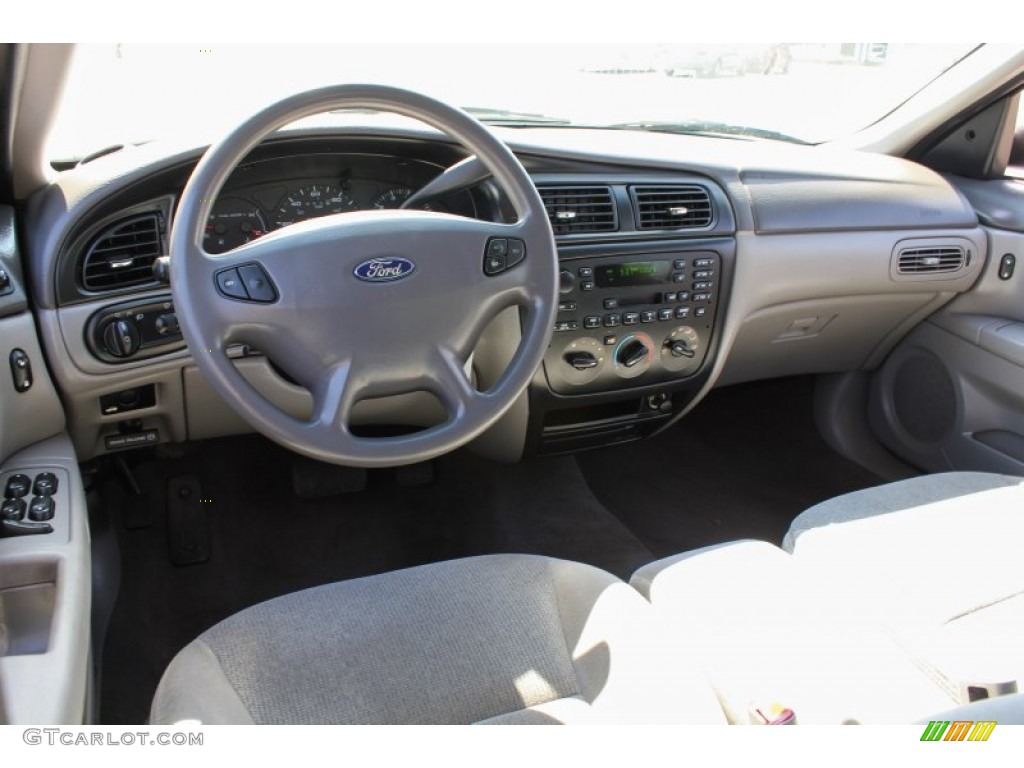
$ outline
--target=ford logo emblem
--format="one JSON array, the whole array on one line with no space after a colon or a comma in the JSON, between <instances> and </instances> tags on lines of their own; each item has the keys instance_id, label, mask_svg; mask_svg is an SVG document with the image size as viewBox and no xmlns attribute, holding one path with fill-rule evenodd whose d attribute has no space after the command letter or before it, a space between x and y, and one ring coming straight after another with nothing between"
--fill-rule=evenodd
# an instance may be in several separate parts
<instances>
[{"instance_id":1,"label":"ford logo emblem","mask_svg":"<svg viewBox=\"0 0 1024 768\"><path fill-rule=\"evenodd\" d=\"M368 282L389 282L403 279L415 271L415 264L410 260L400 257L389 257L387 258L376 258L365 261L356 266L353 272L358 279Z\"/></svg>"}]
</instances>

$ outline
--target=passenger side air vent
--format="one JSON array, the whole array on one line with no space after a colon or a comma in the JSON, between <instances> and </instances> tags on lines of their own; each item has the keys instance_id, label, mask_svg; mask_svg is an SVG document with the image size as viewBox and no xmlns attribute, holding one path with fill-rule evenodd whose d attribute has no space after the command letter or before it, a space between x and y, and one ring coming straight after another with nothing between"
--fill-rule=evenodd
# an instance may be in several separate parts
<instances>
[{"instance_id":1,"label":"passenger side air vent","mask_svg":"<svg viewBox=\"0 0 1024 768\"><path fill-rule=\"evenodd\" d=\"M162 251L159 214L154 212L131 217L120 221L107 228L94 238L81 262L80 277L82 286L88 291L103 291L145 284L153 282L152 265Z\"/></svg>"},{"instance_id":2,"label":"passenger side air vent","mask_svg":"<svg viewBox=\"0 0 1024 768\"><path fill-rule=\"evenodd\" d=\"M713 216L711 201L708 191L699 185L686 186L656 186L634 187L631 190L637 225L640 230L660 229L703 228L711 224Z\"/></svg>"},{"instance_id":3,"label":"passenger side air vent","mask_svg":"<svg viewBox=\"0 0 1024 768\"><path fill-rule=\"evenodd\" d=\"M907 275L955 272L961 270L966 264L966 256L964 248L957 246L938 246L934 247L924 247L906 248L899 251L897 259L897 270L900 275Z\"/></svg>"},{"instance_id":4,"label":"passenger side air vent","mask_svg":"<svg viewBox=\"0 0 1024 768\"><path fill-rule=\"evenodd\" d=\"M555 235L607 232L614 232L619 228L615 208L610 187L604 186L549 186L538 188Z\"/></svg>"}]
</instances>

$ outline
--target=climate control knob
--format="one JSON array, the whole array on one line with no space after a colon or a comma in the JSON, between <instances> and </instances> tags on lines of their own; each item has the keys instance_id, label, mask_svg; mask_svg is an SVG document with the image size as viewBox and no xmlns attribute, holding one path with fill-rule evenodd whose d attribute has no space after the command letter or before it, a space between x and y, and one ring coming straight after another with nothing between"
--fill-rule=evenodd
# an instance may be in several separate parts
<instances>
[{"instance_id":1,"label":"climate control knob","mask_svg":"<svg viewBox=\"0 0 1024 768\"><path fill-rule=\"evenodd\" d=\"M548 371L556 381L564 382L574 386L581 386L590 383L600 376L603 369L606 357L605 348L598 339L590 337L582 337L571 341L562 349L561 363Z\"/></svg>"},{"instance_id":2,"label":"climate control knob","mask_svg":"<svg viewBox=\"0 0 1024 768\"><path fill-rule=\"evenodd\" d=\"M640 364L646 360L649 354L649 349L646 344L635 338L622 346L618 351L616 357L617 362L626 368L632 368Z\"/></svg>"},{"instance_id":3,"label":"climate control knob","mask_svg":"<svg viewBox=\"0 0 1024 768\"><path fill-rule=\"evenodd\" d=\"M695 350L691 347L682 338L669 343L669 348L670 354L674 357L678 357L693 358L696 354Z\"/></svg>"},{"instance_id":4,"label":"climate control knob","mask_svg":"<svg viewBox=\"0 0 1024 768\"><path fill-rule=\"evenodd\" d=\"M681 372L696 369L704 355L701 350L702 343L699 333L693 328L689 326L679 326L671 331L664 341L661 350L661 359L664 366L669 370L676 372Z\"/></svg>"},{"instance_id":5,"label":"climate control knob","mask_svg":"<svg viewBox=\"0 0 1024 768\"><path fill-rule=\"evenodd\" d=\"M623 378L633 378L639 376L649 369L653 358L654 341L645 333L632 333L621 339L614 353L614 369L616 374Z\"/></svg>"},{"instance_id":6,"label":"climate control knob","mask_svg":"<svg viewBox=\"0 0 1024 768\"><path fill-rule=\"evenodd\" d=\"M140 335L137 325L130 319L116 319L107 325L102 334L102 339L105 350L112 356L120 358L131 357L140 347Z\"/></svg>"}]
</instances>

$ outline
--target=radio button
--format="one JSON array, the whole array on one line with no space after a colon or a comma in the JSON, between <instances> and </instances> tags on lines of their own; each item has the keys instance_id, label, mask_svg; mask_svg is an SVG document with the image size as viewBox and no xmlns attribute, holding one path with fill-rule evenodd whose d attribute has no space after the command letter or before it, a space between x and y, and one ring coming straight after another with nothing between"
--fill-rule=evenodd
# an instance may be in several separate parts
<instances>
[{"instance_id":1,"label":"radio button","mask_svg":"<svg viewBox=\"0 0 1024 768\"><path fill-rule=\"evenodd\" d=\"M676 259L673 263L673 267L678 270L685 269L687 265L686 259Z\"/></svg>"},{"instance_id":2,"label":"radio button","mask_svg":"<svg viewBox=\"0 0 1024 768\"><path fill-rule=\"evenodd\" d=\"M711 301L711 293L694 293L692 297L693 301Z\"/></svg>"},{"instance_id":3,"label":"radio button","mask_svg":"<svg viewBox=\"0 0 1024 768\"><path fill-rule=\"evenodd\" d=\"M714 259L710 258L702 258L694 260L694 266L699 268L704 267L710 267L714 265Z\"/></svg>"},{"instance_id":4,"label":"radio button","mask_svg":"<svg viewBox=\"0 0 1024 768\"><path fill-rule=\"evenodd\" d=\"M672 275L672 281L675 283L682 283L686 281L686 277L685 273L681 272L677 272Z\"/></svg>"},{"instance_id":5,"label":"radio button","mask_svg":"<svg viewBox=\"0 0 1024 768\"><path fill-rule=\"evenodd\" d=\"M700 270L695 272L694 273L694 279L705 279L713 277L713 270Z\"/></svg>"},{"instance_id":6,"label":"radio button","mask_svg":"<svg viewBox=\"0 0 1024 768\"><path fill-rule=\"evenodd\" d=\"M690 298L690 293L687 291L678 291L677 297L679 302L687 302Z\"/></svg>"},{"instance_id":7,"label":"radio button","mask_svg":"<svg viewBox=\"0 0 1024 768\"><path fill-rule=\"evenodd\" d=\"M713 282L696 282L692 285L693 290L702 291L710 290L713 286Z\"/></svg>"}]
</instances>

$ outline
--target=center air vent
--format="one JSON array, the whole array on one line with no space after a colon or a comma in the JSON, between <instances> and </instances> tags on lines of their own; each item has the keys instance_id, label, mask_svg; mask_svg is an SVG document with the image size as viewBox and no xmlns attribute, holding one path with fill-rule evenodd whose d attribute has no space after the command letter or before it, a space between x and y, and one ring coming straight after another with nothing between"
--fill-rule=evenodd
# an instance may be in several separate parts
<instances>
[{"instance_id":1,"label":"center air vent","mask_svg":"<svg viewBox=\"0 0 1024 768\"><path fill-rule=\"evenodd\" d=\"M926 247L905 248L899 251L897 261L897 270L900 275L907 275L955 272L961 270L966 264L966 256L964 248L957 246L935 246Z\"/></svg>"},{"instance_id":2,"label":"center air vent","mask_svg":"<svg viewBox=\"0 0 1024 768\"><path fill-rule=\"evenodd\" d=\"M638 229L644 230L657 229L704 228L712 222L712 209L709 194L702 186L655 186L635 187L631 189Z\"/></svg>"},{"instance_id":3,"label":"center air vent","mask_svg":"<svg viewBox=\"0 0 1024 768\"><path fill-rule=\"evenodd\" d=\"M154 281L151 266L162 251L158 214L154 212L131 217L120 221L103 230L91 243L81 263L80 273L82 286L89 291L102 291L140 285Z\"/></svg>"},{"instance_id":4,"label":"center air vent","mask_svg":"<svg viewBox=\"0 0 1024 768\"><path fill-rule=\"evenodd\" d=\"M559 235L616 231L618 227L615 207L610 187L605 186L551 186L537 188L543 201L555 235Z\"/></svg>"}]
</instances>

